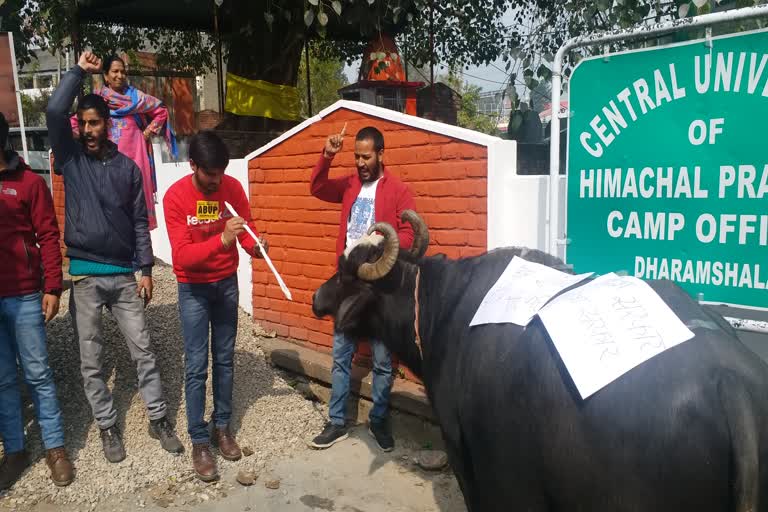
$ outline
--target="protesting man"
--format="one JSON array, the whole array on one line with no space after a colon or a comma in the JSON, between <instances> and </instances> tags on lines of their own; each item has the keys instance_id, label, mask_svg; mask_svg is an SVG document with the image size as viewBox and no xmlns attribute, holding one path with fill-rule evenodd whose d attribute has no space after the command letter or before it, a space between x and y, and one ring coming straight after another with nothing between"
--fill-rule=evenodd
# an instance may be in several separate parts
<instances>
[{"instance_id":1,"label":"protesting man","mask_svg":"<svg viewBox=\"0 0 768 512\"><path fill-rule=\"evenodd\" d=\"M85 52L74 67L64 76L48 104L47 121L57 172L63 175L65 188L65 239L73 284L70 299L70 311L80 347L81 369L86 394L99 427L105 457L111 462L119 462L126 456L121 434L116 424L117 414L103 369L103 341L101 335L101 317L104 306L111 311L127 341L131 356L137 365L139 388L148 410L150 436L160 440L161 447L172 453L179 453L183 448L166 416L166 402L163 396L161 379L151 347L144 309L151 299L153 286L151 274L153 258L141 172L133 161L118 151L116 145L108 139L110 111L103 98L94 94L85 95L78 101L79 144L72 136L68 112L87 74L101 71L101 60L90 52ZM135 254L143 275L137 287L132 267Z\"/></svg>"},{"instance_id":2,"label":"protesting man","mask_svg":"<svg viewBox=\"0 0 768 512\"><path fill-rule=\"evenodd\" d=\"M357 133L354 150L357 173L330 180L328 175L331 163L336 154L342 149L346 125L341 133L327 138L323 153L313 171L310 188L312 195L324 201L342 204L340 225L337 243L337 257L353 246L375 222L385 222L397 228L401 248L410 248L413 242L413 231L409 223L401 221L402 211L409 209L415 210L414 201L410 190L398 179L387 172L383 164L384 148L384 138L380 131L373 127L365 127ZM332 392L329 404L330 420L320 434L312 440L311 445L317 449L326 448L348 437L345 424L347 399L349 394L351 364L357 342L337 331L333 342ZM388 420L389 398L393 380L390 354L384 344L377 340L370 340L373 357L373 373L372 396L374 405L369 416L369 431L383 451L390 451L395 447Z\"/></svg>"},{"instance_id":3,"label":"protesting man","mask_svg":"<svg viewBox=\"0 0 768 512\"><path fill-rule=\"evenodd\" d=\"M62 260L59 244L59 232L51 195L43 178L35 174L14 151L1 151L6 146L9 130L4 114L0 113L0 240L0 311L0 432L6 457L0 469L0 491L11 487L30 463L24 447L24 427L21 396L17 376L17 358L33 400L52 481L58 486L66 486L74 480L74 469L64 448L64 435L61 414L52 373L48 361L45 324L57 314L62 286Z\"/></svg>"},{"instance_id":4,"label":"protesting man","mask_svg":"<svg viewBox=\"0 0 768 512\"><path fill-rule=\"evenodd\" d=\"M229 162L229 153L222 140L214 132L202 131L192 138L189 148L190 166L193 172L172 185L163 198L164 215L172 250L173 267L178 281L179 304L185 351L185 389L188 432L193 444L193 469L202 481L211 481L218 477L216 462L208 446L211 440L218 446L220 454L227 460L239 460L241 451L229 428L232 412L234 348L237 331L239 294L237 276L239 257L236 239L249 255L261 257L257 244L245 231L244 226L251 221L249 202L241 184L234 178L224 174ZM213 371L213 437L204 418L209 349L212 357ZM232 216L224 203L229 203L239 216Z\"/></svg>"}]
</instances>

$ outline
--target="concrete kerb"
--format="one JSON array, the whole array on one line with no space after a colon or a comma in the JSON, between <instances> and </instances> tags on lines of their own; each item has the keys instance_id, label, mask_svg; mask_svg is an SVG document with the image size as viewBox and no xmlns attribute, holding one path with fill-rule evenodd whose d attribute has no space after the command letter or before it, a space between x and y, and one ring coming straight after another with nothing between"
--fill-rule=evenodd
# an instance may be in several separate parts
<instances>
[{"instance_id":1,"label":"concrete kerb","mask_svg":"<svg viewBox=\"0 0 768 512\"><path fill-rule=\"evenodd\" d=\"M306 382L298 382L295 387L306 396L327 403L330 397L332 359L331 355L318 352L280 338L270 338L260 337L259 343L266 356L273 365L283 370L306 378ZM434 413L421 385L396 377L391 394L392 421L394 431L423 444L428 444L438 449L443 445ZM371 370L353 364L351 392L347 408L348 421L355 423L366 423L372 405L371 398Z\"/></svg>"}]
</instances>

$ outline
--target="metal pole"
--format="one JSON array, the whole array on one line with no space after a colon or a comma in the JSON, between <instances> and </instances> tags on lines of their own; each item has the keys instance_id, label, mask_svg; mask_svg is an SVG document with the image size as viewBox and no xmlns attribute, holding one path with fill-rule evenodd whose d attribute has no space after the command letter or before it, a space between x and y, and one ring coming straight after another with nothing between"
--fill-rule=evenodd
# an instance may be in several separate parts
<instances>
[{"instance_id":1,"label":"metal pole","mask_svg":"<svg viewBox=\"0 0 768 512\"><path fill-rule=\"evenodd\" d=\"M24 115L22 107L21 92L18 78L17 63L15 56L14 41L12 32L7 32L9 40L11 63L18 111L20 132L22 143L23 154L25 162L29 162L28 148L25 129ZM5 148L0 148L1 150Z\"/></svg>"},{"instance_id":2,"label":"metal pole","mask_svg":"<svg viewBox=\"0 0 768 512\"><path fill-rule=\"evenodd\" d=\"M306 76L307 92L308 114L309 118L313 116L312 100L311 95L311 77L310 68L309 47L308 40L309 42L308 34L305 37L305 58Z\"/></svg>"},{"instance_id":3,"label":"metal pole","mask_svg":"<svg viewBox=\"0 0 768 512\"><path fill-rule=\"evenodd\" d=\"M549 205L547 221L548 250L553 255L557 255L557 246L565 241L558 228L559 200L560 134L560 120L558 115L561 96L562 70L564 57L568 51L576 48L645 37L673 32L680 29L709 26L726 22L743 20L768 15L768 5L760 5L698 16L693 18L679 19L647 26L638 26L628 29L578 36L567 41L557 52L553 65L552 96L552 117L550 134L550 176Z\"/></svg>"},{"instance_id":4,"label":"metal pole","mask_svg":"<svg viewBox=\"0 0 768 512\"><path fill-rule=\"evenodd\" d=\"M219 110L220 114L224 113L225 104L224 87L222 64L222 54L221 37L219 27L219 19L220 7L216 1L214 4L214 30L216 41L216 60L218 84L218 94Z\"/></svg>"}]
</instances>

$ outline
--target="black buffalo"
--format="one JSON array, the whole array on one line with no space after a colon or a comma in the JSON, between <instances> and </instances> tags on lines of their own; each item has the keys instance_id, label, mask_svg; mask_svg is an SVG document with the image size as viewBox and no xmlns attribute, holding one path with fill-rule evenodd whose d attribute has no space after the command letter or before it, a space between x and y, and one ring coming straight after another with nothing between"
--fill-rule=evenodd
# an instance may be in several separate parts
<instances>
[{"instance_id":1,"label":"black buffalo","mask_svg":"<svg viewBox=\"0 0 768 512\"><path fill-rule=\"evenodd\" d=\"M442 431L450 461L470 511L699 512L768 512L768 367L738 340L735 333L722 317L692 300L686 292L667 280L649 284L695 334L694 338L645 362L583 401L537 316L526 329L510 324L468 326L482 299L515 255L554 267L562 262L542 252L509 248L454 262L441 256L423 258L428 236L424 223L411 211L404 217L414 226L415 242L410 252L399 250L396 232L387 224L376 224L369 232L378 231L339 259L339 272L320 287L314 295L313 310L317 316L333 315L336 329L357 336L372 336L380 339L423 380Z\"/></svg>"}]
</instances>

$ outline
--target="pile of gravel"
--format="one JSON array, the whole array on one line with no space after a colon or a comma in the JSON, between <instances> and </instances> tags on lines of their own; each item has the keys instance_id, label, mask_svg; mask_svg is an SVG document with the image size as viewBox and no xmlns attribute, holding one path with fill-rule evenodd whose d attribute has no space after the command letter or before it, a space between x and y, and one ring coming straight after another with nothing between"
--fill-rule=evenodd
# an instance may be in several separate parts
<instances>
[{"instance_id":1,"label":"pile of gravel","mask_svg":"<svg viewBox=\"0 0 768 512\"><path fill-rule=\"evenodd\" d=\"M49 354L64 417L66 446L77 470L76 482L65 488L58 489L50 482L39 433L31 406L27 406L28 446L35 462L8 494L11 505L26 506L41 502L56 504L77 503L93 509L100 500L117 495L127 496L140 489L148 489L167 494L177 489L191 490L196 487L213 492L227 483L204 485L193 478L191 468L191 443L188 437L183 388L184 384L183 342L178 311L176 279L168 265L157 265L154 274L154 298L147 310L148 321L169 407L169 415L185 448L182 455L167 454L147 433L148 421L144 404L138 391L136 369L124 341L110 313L104 312L103 333L106 347L104 366L118 411L118 424L124 434L127 458L119 464L110 464L103 456L98 429L83 391L78 346L74 337L68 310L69 292L63 293L61 313L48 325ZM291 454L306 448L306 440L321 430L324 420L323 407L309 401L289 386L277 370L268 364L255 336L251 317L241 310L236 344L233 429L241 447L254 454L234 463L218 457L220 473L231 467L260 471L272 458ZM209 371L206 418L210 417L212 406L211 382Z\"/></svg>"}]
</instances>

